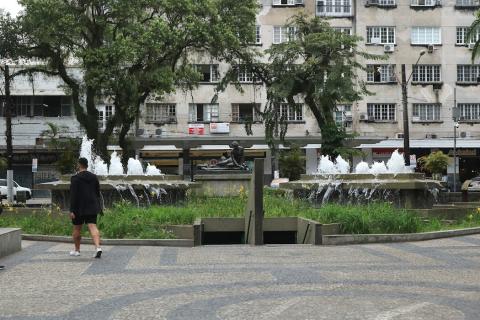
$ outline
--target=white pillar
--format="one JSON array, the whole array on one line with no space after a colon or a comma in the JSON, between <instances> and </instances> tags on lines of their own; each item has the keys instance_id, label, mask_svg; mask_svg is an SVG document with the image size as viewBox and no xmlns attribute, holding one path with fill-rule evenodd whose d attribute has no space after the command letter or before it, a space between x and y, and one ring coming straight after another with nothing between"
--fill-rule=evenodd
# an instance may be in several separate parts
<instances>
[{"instance_id":1,"label":"white pillar","mask_svg":"<svg viewBox=\"0 0 480 320\"><path fill-rule=\"evenodd\" d=\"M13 188L13 170L7 170L7 202L11 204L12 204L14 199Z\"/></svg>"}]
</instances>

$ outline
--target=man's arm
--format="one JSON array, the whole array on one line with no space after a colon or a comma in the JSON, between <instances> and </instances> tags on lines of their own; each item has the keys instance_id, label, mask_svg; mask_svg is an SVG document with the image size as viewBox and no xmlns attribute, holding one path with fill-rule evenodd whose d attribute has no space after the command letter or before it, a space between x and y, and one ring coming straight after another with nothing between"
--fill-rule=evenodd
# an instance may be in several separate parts
<instances>
[{"instance_id":1,"label":"man's arm","mask_svg":"<svg viewBox=\"0 0 480 320\"><path fill-rule=\"evenodd\" d=\"M78 199L77 194L77 184L76 180L73 175L71 178L70 191L70 215L72 219L76 217L74 216L77 208L77 203Z\"/></svg>"}]
</instances>

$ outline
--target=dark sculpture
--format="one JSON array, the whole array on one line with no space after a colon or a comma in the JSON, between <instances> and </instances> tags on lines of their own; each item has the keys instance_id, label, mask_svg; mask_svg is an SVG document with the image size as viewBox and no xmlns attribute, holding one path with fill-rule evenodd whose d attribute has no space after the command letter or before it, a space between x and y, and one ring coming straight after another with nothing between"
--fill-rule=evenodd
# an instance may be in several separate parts
<instances>
[{"instance_id":1,"label":"dark sculpture","mask_svg":"<svg viewBox=\"0 0 480 320\"><path fill-rule=\"evenodd\" d=\"M234 141L229 145L232 149L227 157L223 156L221 161L220 161L214 165L199 165L198 168L202 170L249 170L245 162L244 149L237 141Z\"/></svg>"}]
</instances>

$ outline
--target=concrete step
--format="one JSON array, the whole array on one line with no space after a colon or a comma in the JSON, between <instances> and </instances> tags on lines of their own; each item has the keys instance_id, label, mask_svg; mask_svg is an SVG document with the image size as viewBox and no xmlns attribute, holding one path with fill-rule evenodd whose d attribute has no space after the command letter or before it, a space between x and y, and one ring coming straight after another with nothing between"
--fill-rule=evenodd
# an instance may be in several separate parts
<instances>
[{"instance_id":1,"label":"concrete step","mask_svg":"<svg viewBox=\"0 0 480 320\"><path fill-rule=\"evenodd\" d=\"M21 250L21 229L15 228L0 228L0 258L16 252Z\"/></svg>"}]
</instances>

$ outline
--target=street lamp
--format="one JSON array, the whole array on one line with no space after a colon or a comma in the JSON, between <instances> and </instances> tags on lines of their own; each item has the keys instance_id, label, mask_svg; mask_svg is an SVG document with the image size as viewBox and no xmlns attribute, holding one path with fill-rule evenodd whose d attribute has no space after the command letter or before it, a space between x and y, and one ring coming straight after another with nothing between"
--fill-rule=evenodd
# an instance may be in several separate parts
<instances>
[{"instance_id":1,"label":"street lamp","mask_svg":"<svg viewBox=\"0 0 480 320\"><path fill-rule=\"evenodd\" d=\"M401 84L402 88L402 94L403 116L403 124L404 150L404 154L405 162L406 166L410 166L410 153L409 134L408 111L408 90L407 86L413 74L414 68L419 62L421 58L426 52L424 49L420 53L418 58L415 64L413 65L411 73L407 81L406 76L406 69L405 64L401 64L402 80Z\"/></svg>"}]
</instances>

